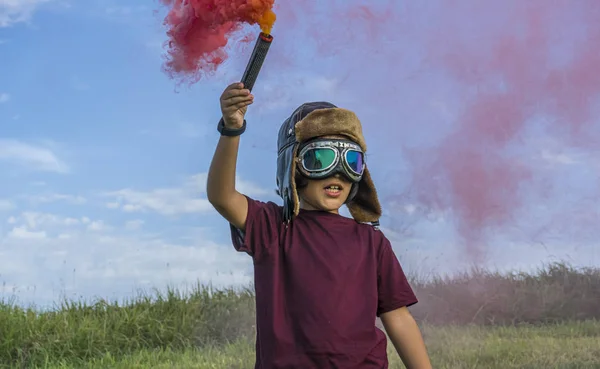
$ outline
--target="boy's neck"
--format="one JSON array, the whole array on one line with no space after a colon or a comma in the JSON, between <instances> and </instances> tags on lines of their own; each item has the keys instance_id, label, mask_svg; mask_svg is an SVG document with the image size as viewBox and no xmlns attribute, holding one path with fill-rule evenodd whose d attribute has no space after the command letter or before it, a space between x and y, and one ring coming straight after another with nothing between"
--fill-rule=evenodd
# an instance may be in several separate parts
<instances>
[{"instance_id":1,"label":"boy's neck","mask_svg":"<svg viewBox=\"0 0 600 369\"><path fill-rule=\"evenodd\" d=\"M339 215L339 209L336 209L328 211L323 210L315 207L310 204L306 203L304 200L300 200L300 209L308 211L321 211Z\"/></svg>"}]
</instances>

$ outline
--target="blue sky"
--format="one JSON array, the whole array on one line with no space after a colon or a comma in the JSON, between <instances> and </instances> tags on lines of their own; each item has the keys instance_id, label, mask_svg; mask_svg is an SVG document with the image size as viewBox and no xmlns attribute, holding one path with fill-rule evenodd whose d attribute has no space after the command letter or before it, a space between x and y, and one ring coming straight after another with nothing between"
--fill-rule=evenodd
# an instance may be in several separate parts
<instances>
[{"instance_id":1,"label":"blue sky","mask_svg":"<svg viewBox=\"0 0 600 369\"><path fill-rule=\"evenodd\" d=\"M161 71L162 44L166 38L156 3L132 0L112 1L27 0L21 1L0 0L0 267L0 296L17 296L22 303L50 304L63 295L74 298L121 298L132 295L136 289L211 282L217 286L247 284L253 279L250 258L231 249L227 225L205 201L205 175L218 137L215 127L220 115L218 100L223 87L240 77L252 46L234 47L218 74L189 87L179 87ZM468 266L451 207L424 216L418 201L400 196L412 178L403 146L427 151L450 131L464 103L459 92L468 89L428 62L416 34L429 24L427 17L442 14L437 0L430 8L414 6L411 21L396 33L393 18L363 26L355 19L328 21L334 9L325 7L305 22L306 9L281 7L274 32L275 42L255 88L256 102L248 112L249 128L243 139L238 171L240 191L263 200L281 201L275 196L276 133L280 124L297 105L309 100L325 99L356 111L361 116L369 145L369 162L385 207L384 229L406 269L415 273L452 272ZM551 135L531 133L522 148L539 170L535 184L552 183L551 201L526 193L526 206L514 212L515 220L489 232L487 266L502 268L532 268L550 260L565 259L579 265L600 265L595 221L600 219L595 208L581 213L581 204L597 204L598 149L576 149ZM351 12L355 1L331 6ZM327 39L314 38L315 31L329 35ZM366 46L378 51L365 57ZM398 4L395 15L408 11ZM371 33L385 36L369 39Z\"/></svg>"}]
</instances>

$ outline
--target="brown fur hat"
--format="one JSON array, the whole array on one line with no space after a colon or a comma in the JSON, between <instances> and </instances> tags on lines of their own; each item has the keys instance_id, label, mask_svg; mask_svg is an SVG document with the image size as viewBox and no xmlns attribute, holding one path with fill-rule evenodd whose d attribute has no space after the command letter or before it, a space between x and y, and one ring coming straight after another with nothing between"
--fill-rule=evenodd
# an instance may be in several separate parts
<instances>
[{"instance_id":1,"label":"brown fur hat","mask_svg":"<svg viewBox=\"0 0 600 369\"><path fill-rule=\"evenodd\" d=\"M311 102L302 105L296 109L280 128L278 140L278 155L277 178L278 192L284 200L284 219L289 220L294 216L298 215L300 208L300 203L295 181L296 173L296 158L299 144L308 140L318 137L332 135L344 135L360 146L366 154L367 146L363 135L361 123L355 113L347 109L339 108L329 102ZM359 185L356 195L346 204L353 218L358 222L365 222L378 223L382 213L376 189L367 166Z\"/></svg>"}]
</instances>

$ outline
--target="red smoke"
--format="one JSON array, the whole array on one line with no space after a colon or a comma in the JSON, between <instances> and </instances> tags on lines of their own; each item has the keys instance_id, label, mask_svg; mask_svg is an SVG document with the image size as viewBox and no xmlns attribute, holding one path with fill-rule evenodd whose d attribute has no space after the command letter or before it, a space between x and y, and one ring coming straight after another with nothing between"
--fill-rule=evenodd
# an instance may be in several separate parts
<instances>
[{"instance_id":1,"label":"red smoke","mask_svg":"<svg viewBox=\"0 0 600 369\"><path fill-rule=\"evenodd\" d=\"M244 24L254 25L258 24L263 32L270 33L276 17L272 9L274 0L160 0L171 9L163 22L169 27L167 34L169 38L167 60L164 66L165 71L173 77L177 76L182 79L190 79L195 82L204 74L214 72L227 57L224 49L233 33L240 30Z\"/></svg>"},{"instance_id":2,"label":"red smoke","mask_svg":"<svg viewBox=\"0 0 600 369\"><path fill-rule=\"evenodd\" d=\"M469 10L471 19L500 19L497 25L480 22L481 29L470 37L456 37L452 29L460 27L455 23L439 24L437 35L432 41L430 60L448 71L464 86L476 91L467 95L462 113L455 122L457 128L434 149L420 152L421 158L413 163L415 174L413 186L421 203L428 208L453 210L461 235L466 239L470 255L481 256L483 237L487 229L508 224L522 204L522 189L536 172L536 168L528 165L528 158L520 156L510 150L512 145L521 144L526 130L532 127L536 119L543 119L546 132L560 133L565 141L581 145L595 145L593 128L600 126L591 114L600 92L600 16L600 2L593 0L572 2L567 0L546 2L504 1L499 9L490 3L467 7L475 2L449 1L447 19L452 19L456 12ZM555 54L556 46L568 47L571 52L563 54L561 59Z\"/></svg>"},{"instance_id":3,"label":"red smoke","mask_svg":"<svg viewBox=\"0 0 600 369\"><path fill-rule=\"evenodd\" d=\"M365 129L396 145L381 150L376 161L384 161L410 133L430 131L442 139L430 138L426 145L410 152L411 173L410 190L418 207L425 212L441 212L447 214L466 243L468 254L478 260L484 256L486 236L492 231L497 235L514 230L531 220L519 217L528 212L530 204L537 206L558 200L567 201L568 197L551 198L553 183L548 183L534 156L544 149L532 131L579 149L598 148L598 123L592 116L600 91L600 0L556 0L484 2L473 0L434 0L425 4L389 2L372 5L359 0L334 1L320 7L316 2L299 0L283 4L277 11L282 25L278 33L280 49L289 44L285 56L300 60L304 49L296 49L301 39L304 47L319 53L302 65L299 60L296 67L324 76L349 76L336 86L339 95L352 95L357 98L349 108L362 112L379 111L376 119L364 119ZM448 120L431 121L427 95L436 95L438 85L427 85L428 76L441 72L448 81L459 104L459 111ZM323 65L337 55L339 59L327 70ZM426 49L420 65L416 62L422 49ZM283 91L290 82L287 78L280 86ZM285 32L295 33L287 41ZM393 170L395 166L391 160L388 169ZM403 189L397 187L396 198ZM456 101L441 101L450 105Z\"/></svg>"},{"instance_id":4,"label":"red smoke","mask_svg":"<svg viewBox=\"0 0 600 369\"><path fill-rule=\"evenodd\" d=\"M598 149L598 125L593 109L600 93L600 1L594 0L507 0L498 2L471 0L432 0L425 3L388 1L341 0L325 2L294 0L281 3L278 9L278 47L270 52L271 68L282 82L270 81L272 91L282 94L302 87L298 74L330 78L336 83L334 103L350 95L355 99L347 108L355 110L363 117L375 111L378 119L364 118L365 131L372 136L381 134L371 147L389 139L395 145L377 149L380 153L376 161L389 163L389 171L395 170L397 163L387 157L417 131L420 140L428 130L434 137L408 155L412 167L410 188L418 209L449 214L467 244L470 255L481 256L487 231L502 231L518 226L517 219L527 200L524 196L530 191L542 199L552 193L552 184L544 183L543 173L531 156L544 149L531 132L560 141L562 145L582 149ZM167 18L171 42L167 67L174 73L193 75L197 71L213 71L227 57L223 50L228 38L245 23L257 21L238 7L247 3L259 5L257 14L272 8L273 1L195 1L183 7L181 2L166 1L173 9ZM439 96L436 87L448 88L453 83L451 97L440 103L450 105L458 101L458 113L443 121L432 120L430 95ZM451 81L440 85L427 85L441 70ZM206 5L223 4L209 13ZM301 91L306 97L313 91ZM317 94L308 99L321 99Z\"/></svg>"}]
</instances>

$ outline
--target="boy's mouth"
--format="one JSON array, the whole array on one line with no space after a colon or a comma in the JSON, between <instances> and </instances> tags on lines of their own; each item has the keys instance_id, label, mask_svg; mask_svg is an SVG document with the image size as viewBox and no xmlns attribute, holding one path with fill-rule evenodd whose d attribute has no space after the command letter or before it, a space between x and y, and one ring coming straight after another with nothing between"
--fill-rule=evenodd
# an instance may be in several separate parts
<instances>
[{"instance_id":1,"label":"boy's mouth","mask_svg":"<svg viewBox=\"0 0 600 369\"><path fill-rule=\"evenodd\" d=\"M330 184L324 187L325 192L329 195L332 196L336 196L340 194L343 189L342 185L337 183L332 183L334 184Z\"/></svg>"}]
</instances>

